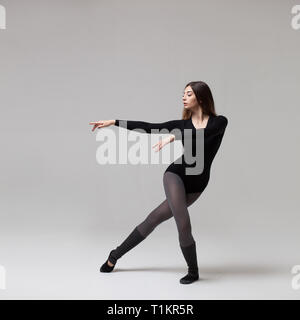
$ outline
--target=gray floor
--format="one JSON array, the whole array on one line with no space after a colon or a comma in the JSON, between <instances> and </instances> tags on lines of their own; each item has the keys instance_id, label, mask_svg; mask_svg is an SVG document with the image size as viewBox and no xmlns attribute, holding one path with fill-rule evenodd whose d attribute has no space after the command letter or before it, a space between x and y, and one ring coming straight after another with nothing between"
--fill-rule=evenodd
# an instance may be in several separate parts
<instances>
[{"instance_id":1,"label":"gray floor","mask_svg":"<svg viewBox=\"0 0 300 320\"><path fill-rule=\"evenodd\" d=\"M65 226L48 226L47 232L41 228L17 230L6 233L2 230L0 238L1 259L0 264L6 269L6 290L0 290L0 299L300 299L300 291L292 288L292 266L300 263L297 247L299 240L297 228L286 230L284 224L254 225L246 229L238 226L210 225L195 226L194 238L197 242L198 260L201 280L190 285L180 285L179 280L186 272L185 262L181 253L173 223L158 226L147 239L119 260L114 272L107 274L99 273L99 267L105 260L109 250L131 231L127 226L121 230L114 229L109 233L97 232L98 226L83 226L79 229Z\"/></svg>"}]
</instances>

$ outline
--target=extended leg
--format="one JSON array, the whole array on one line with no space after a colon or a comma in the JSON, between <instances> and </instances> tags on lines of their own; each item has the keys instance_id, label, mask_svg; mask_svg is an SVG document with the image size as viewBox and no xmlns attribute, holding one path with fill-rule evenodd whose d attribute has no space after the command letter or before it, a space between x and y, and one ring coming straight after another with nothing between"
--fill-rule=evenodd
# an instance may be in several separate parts
<instances>
[{"instance_id":1,"label":"extended leg","mask_svg":"<svg viewBox=\"0 0 300 320\"><path fill-rule=\"evenodd\" d=\"M123 243L114 250L111 251L107 260L100 269L101 272L111 272L114 268L115 262L127 252L138 244L143 240L161 223L172 217L173 217L172 211L169 206L167 199L166 199L147 216L145 220L136 227L132 232L123 242ZM199 197L199 193L190 193L186 195L186 202L189 207ZM107 264L109 260L110 264Z\"/></svg>"}]
</instances>

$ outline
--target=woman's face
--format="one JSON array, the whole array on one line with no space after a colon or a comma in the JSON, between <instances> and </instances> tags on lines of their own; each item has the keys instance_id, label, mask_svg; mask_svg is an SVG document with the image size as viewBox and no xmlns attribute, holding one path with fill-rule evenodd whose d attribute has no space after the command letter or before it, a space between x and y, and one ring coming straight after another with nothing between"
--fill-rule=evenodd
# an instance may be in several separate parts
<instances>
[{"instance_id":1,"label":"woman's face","mask_svg":"<svg viewBox=\"0 0 300 320\"><path fill-rule=\"evenodd\" d=\"M195 95L191 87L189 86L188 85L185 89L184 93L183 94L183 98L182 96L184 107L185 109L194 110L199 107L200 107L197 100Z\"/></svg>"}]
</instances>

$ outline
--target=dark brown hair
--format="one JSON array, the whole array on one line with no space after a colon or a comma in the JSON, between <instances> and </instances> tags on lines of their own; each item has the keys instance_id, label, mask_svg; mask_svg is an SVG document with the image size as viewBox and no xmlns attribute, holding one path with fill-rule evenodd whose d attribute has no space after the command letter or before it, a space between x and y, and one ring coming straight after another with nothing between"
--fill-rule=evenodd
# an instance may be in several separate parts
<instances>
[{"instance_id":1,"label":"dark brown hair","mask_svg":"<svg viewBox=\"0 0 300 320\"><path fill-rule=\"evenodd\" d=\"M186 88L190 85L196 97L197 101L199 105L202 109L203 115L216 115L214 101L211 91L209 87L205 82L201 81L195 81L187 83L185 87ZM182 119L186 120L190 118L193 112L184 108L182 114Z\"/></svg>"}]
</instances>

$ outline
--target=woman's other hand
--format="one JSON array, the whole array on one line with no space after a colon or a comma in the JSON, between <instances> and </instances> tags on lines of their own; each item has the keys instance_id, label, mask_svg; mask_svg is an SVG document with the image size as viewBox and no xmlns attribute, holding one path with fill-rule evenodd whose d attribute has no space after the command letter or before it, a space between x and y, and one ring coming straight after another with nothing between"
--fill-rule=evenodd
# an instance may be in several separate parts
<instances>
[{"instance_id":1,"label":"woman's other hand","mask_svg":"<svg viewBox=\"0 0 300 320\"><path fill-rule=\"evenodd\" d=\"M155 149L156 152L160 150L161 148L162 150L162 147L171 142L174 141L175 137L174 135L171 135L166 138L161 140L159 140L159 142L152 146L152 148L156 147L156 151Z\"/></svg>"},{"instance_id":2,"label":"woman's other hand","mask_svg":"<svg viewBox=\"0 0 300 320\"><path fill-rule=\"evenodd\" d=\"M100 121L94 122L90 122L89 124L94 126L92 130L93 132L96 128L100 129L100 128L109 126L115 124L115 120L102 120Z\"/></svg>"}]
</instances>

